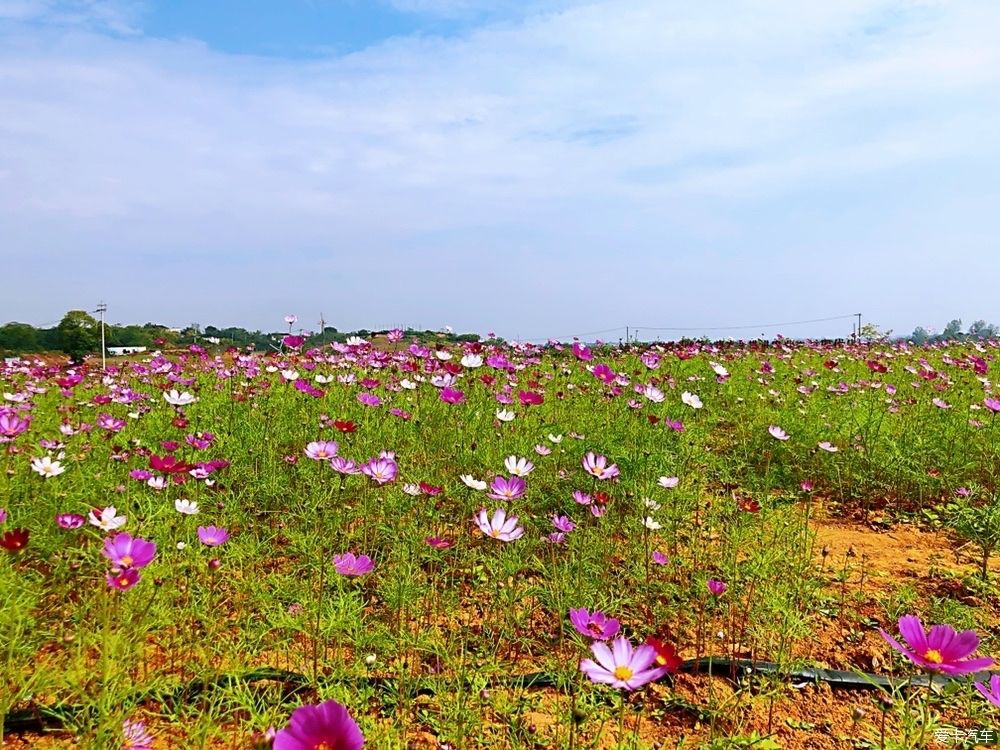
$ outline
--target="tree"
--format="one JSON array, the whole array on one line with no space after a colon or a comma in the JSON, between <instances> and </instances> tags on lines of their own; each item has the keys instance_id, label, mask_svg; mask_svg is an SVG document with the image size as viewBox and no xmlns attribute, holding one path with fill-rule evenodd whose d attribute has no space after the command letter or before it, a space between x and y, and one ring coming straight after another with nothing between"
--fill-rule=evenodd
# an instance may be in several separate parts
<instances>
[{"instance_id":1,"label":"tree","mask_svg":"<svg viewBox=\"0 0 1000 750\"><path fill-rule=\"evenodd\" d=\"M66 313L57 328L58 348L69 356L72 363L82 363L85 356L97 350L100 338L97 321L85 311L74 310Z\"/></svg>"},{"instance_id":2,"label":"tree","mask_svg":"<svg viewBox=\"0 0 1000 750\"><path fill-rule=\"evenodd\" d=\"M962 323L961 319L954 319L949 322L940 336L940 340L947 342L952 341L962 340L964 337L962 330Z\"/></svg>"},{"instance_id":3,"label":"tree","mask_svg":"<svg viewBox=\"0 0 1000 750\"><path fill-rule=\"evenodd\" d=\"M12 322L0 327L0 351L22 352L37 351L38 341L36 329L31 324Z\"/></svg>"},{"instance_id":4,"label":"tree","mask_svg":"<svg viewBox=\"0 0 1000 750\"><path fill-rule=\"evenodd\" d=\"M860 332L861 338L870 342L886 342L891 338L892 330L890 329L883 331L875 324L870 322L863 325Z\"/></svg>"},{"instance_id":5,"label":"tree","mask_svg":"<svg viewBox=\"0 0 1000 750\"><path fill-rule=\"evenodd\" d=\"M918 326L911 335L911 339L914 344L920 346L926 344L930 337L929 332L922 326Z\"/></svg>"},{"instance_id":6,"label":"tree","mask_svg":"<svg viewBox=\"0 0 1000 750\"><path fill-rule=\"evenodd\" d=\"M993 324L989 324L984 320L977 320L973 323L969 325L968 332L968 337L978 340L992 339L997 337L998 333L997 327Z\"/></svg>"}]
</instances>

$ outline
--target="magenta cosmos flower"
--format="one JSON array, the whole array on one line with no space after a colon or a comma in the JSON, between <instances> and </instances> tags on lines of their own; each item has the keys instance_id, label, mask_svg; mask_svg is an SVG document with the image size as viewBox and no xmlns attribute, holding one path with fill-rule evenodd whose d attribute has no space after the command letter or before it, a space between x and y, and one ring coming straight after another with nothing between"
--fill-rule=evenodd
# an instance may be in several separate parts
<instances>
[{"instance_id":1,"label":"magenta cosmos flower","mask_svg":"<svg viewBox=\"0 0 1000 750\"><path fill-rule=\"evenodd\" d=\"M712 595L718 596L725 592L727 588L727 584L716 579L709 579L707 583L707 587Z\"/></svg>"},{"instance_id":2,"label":"magenta cosmos flower","mask_svg":"<svg viewBox=\"0 0 1000 750\"><path fill-rule=\"evenodd\" d=\"M301 706L292 713L288 726L277 732L273 744L273 750L361 750L364 746L364 738L357 724L350 716L344 706L330 699L322 704Z\"/></svg>"},{"instance_id":3,"label":"magenta cosmos flower","mask_svg":"<svg viewBox=\"0 0 1000 750\"><path fill-rule=\"evenodd\" d=\"M983 696L987 700L995 707L1000 708L1000 675L993 674L991 678L988 686L981 682L975 682L974 686Z\"/></svg>"},{"instance_id":4,"label":"magenta cosmos flower","mask_svg":"<svg viewBox=\"0 0 1000 750\"><path fill-rule=\"evenodd\" d=\"M314 441L307 444L304 451L306 456L315 460L329 460L336 456L339 448L338 444L334 441Z\"/></svg>"},{"instance_id":5,"label":"magenta cosmos flower","mask_svg":"<svg viewBox=\"0 0 1000 750\"><path fill-rule=\"evenodd\" d=\"M589 612L586 608L569 609L569 619L576 630L583 635L598 640L608 640L616 636L620 628L620 621L614 618L608 618L606 614L600 611Z\"/></svg>"},{"instance_id":6,"label":"magenta cosmos flower","mask_svg":"<svg viewBox=\"0 0 1000 750\"><path fill-rule=\"evenodd\" d=\"M110 572L105 576L109 587L124 591L129 589L136 585L140 579L140 574L136 568L128 568L124 569L117 569Z\"/></svg>"},{"instance_id":7,"label":"magenta cosmos flower","mask_svg":"<svg viewBox=\"0 0 1000 750\"><path fill-rule=\"evenodd\" d=\"M71 530L79 529L85 524L86 520L84 516L73 513L56 514L56 522L59 527L64 529Z\"/></svg>"},{"instance_id":8,"label":"magenta cosmos flower","mask_svg":"<svg viewBox=\"0 0 1000 750\"><path fill-rule=\"evenodd\" d=\"M490 517L485 508L480 510L475 517L475 521L479 529L486 535L496 540L506 542L513 541L524 535L524 529L518 525L518 517L513 515L508 516L503 509L496 509Z\"/></svg>"},{"instance_id":9,"label":"magenta cosmos flower","mask_svg":"<svg viewBox=\"0 0 1000 750\"><path fill-rule=\"evenodd\" d=\"M361 472L380 485L391 482L396 478L398 471L397 465L394 460L382 458L375 459L373 458L361 466Z\"/></svg>"},{"instance_id":10,"label":"magenta cosmos flower","mask_svg":"<svg viewBox=\"0 0 1000 750\"><path fill-rule=\"evenodd\" d=\"M146 730L144 721L125 720L123 723L123 744L121 750L152 750L153 736Z\"/></svg>"},{"instance_id":11,"label":"magenta cosmos flower","mask_svg":"<svg viewBox=\"0 0 1000 750\"><path fill-rule=\"evenodd\" d=\"M459 404L463 402L465 398L464 394L462 391L446 386L441 389L439 396L440 400L450 404Z\"/></svg>"},{"instance_id":12,"label":"magenta cosmos flower","mask_svg":"<svg viewBox=\"0 0 1000 750\"><path fill-rule=\"evenodd\" d=\"M365 555L356 556L352 553L348 553L338 554L333 557L333 562L338 573L345 576L355 577L365 575L371 572L375 565L369 556Z\"/></svg>"},{"instance_id":13,"label":"magenta cosmos flower","mask_svg":"<svg viewBox=\"0 0 1000 750\"><path fill-rule=\"evenodd\" d=\"M28 420L20 417L12 412L0 412L0 436L10 441L27 430L30 424Z\"/></svg>"},{"instance_id":14,"label":"magenta cosmos flower","mask_svg":"<svg viewBox=\"0 0 1000 750\"><path fill-rule=\"evenodd\" d=\"M654 647L644 644L636 648L623 636L613 642L611 647L601 641L595 641L590 647L596 660L586 659L581 661L580 668L593 682L608 684L616 688L631 691L658 679L669 671L663 667L653 667L657 659L657 653Z\"/></svg>"},{"instance_id":15,"label":"magenta cosmos flower","mask_svg":"<svg viewBox=\"0 0 1000 750\"><path fill-rule=\"evenodd\" d=\"M883 637L891 646L917 665L929 670L951 675L965 674L989 668L995 660L987 657L969 659L979 646L980 640L974 631L969 630L959 633L947 625L935 625L926 633L919 617L914 615L905 615L898 622L899 630L908 647L904 647L884 630L879 631Z\"/></svg>"},{"instance_id":16,"label":"magenta cosmos flower","mask_svg":"<svg viewBox=\"0 0 1000 750\"><path fill-rule=\"evenodd\" d=\"M596 478L601 480L605 480L613 478L619 475L619 470L616 464L608 464L608 459L602 455L597 455L593 452L589 452L582 458L582 465L585 471Z\"/></svg>"},{"instance_id":17,"label":"magenta cosmos flower","mask_svg":"<svg viewBox=\"0 0 1000 750\"><path fill-rule=\"evenodd\" d=\"M219 546L225 543L230 537L229 531L222 527L208 526L199 526L197 530L198 537L204 545L212 547Z\"/></svg>"},{"instance_id":18,"label":"magenta cosmos flower","mask_svg":"<svg viewBox=\"0 0 1000 750\"><path fill-rule=\"evenodd\" d=\"M525 494L526 488L526 483L524 479L518 476L513 476L506 478L497 475L493 480L490 487L489 497L500 500L513 500L521 498Z\"/></svg>"},{"instance_id":19,"label":"magenta cosmos flower","mask_svg":"<svg viewBox=\"0 0 1000 750\"><path fill-rule=\"evenodd\" d=\"M155 556L157 547L155 543L139 538L135 538L124 532L106 539L101 554L112 562L118 568L133 568L140 569L150 564Z\"/></svg>"}]
</instances>

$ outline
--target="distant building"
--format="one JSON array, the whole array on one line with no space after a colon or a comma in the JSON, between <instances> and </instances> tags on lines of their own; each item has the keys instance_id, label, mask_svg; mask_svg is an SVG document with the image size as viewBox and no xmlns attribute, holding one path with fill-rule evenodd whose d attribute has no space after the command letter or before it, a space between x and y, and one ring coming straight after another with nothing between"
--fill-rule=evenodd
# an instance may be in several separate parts
<instances>
[{"instance_id":1,"label":"distant building","mask_svg":"<svg viewBox=\"0 0 1000 750\"><path fill-rule=\"evenodd\" d=\"M147 347L143 346L117 346L113 347L107 347L108 354L112 356L120 356L132 354L143 353L147 351Z\"/></svg>"}]
</instances>

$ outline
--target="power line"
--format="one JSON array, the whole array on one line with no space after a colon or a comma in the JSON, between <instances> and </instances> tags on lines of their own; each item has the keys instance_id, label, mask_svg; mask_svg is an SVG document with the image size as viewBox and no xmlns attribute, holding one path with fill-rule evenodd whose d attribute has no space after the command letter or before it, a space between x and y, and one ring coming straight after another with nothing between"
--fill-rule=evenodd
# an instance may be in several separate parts
<instances>
[{"instance_id":1,"label":"power line","mask_svg":"<svg viewBox=\"0 0 1000 750\"><path fill-rule=\"evenodd\" d=\"M770 323L750 325L726 326L652 327L654 326L635 326L640 329L662 331L709 331L732 330L745 330L750 329L779 327L809 324L849 319L857 316L857 314L850 314L823 318L775 323Z\"/></svg>"}]
</instances>

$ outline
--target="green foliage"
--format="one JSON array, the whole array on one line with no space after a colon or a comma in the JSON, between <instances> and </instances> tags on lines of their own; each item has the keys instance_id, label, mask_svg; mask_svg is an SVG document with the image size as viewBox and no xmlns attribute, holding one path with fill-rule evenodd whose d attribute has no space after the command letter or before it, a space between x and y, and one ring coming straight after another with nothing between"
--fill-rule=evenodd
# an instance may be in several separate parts
<instances>
[{"instance_id":1,"label":"green foliage","mask_svg":"<svg viewBox=\"0 0 1000 750\"><path fill-rule=\"evenodd\" d=\"M77 310L67 312L57 327L58 333L58 345L60 350L69 356L70 360L74 362L82 362L85 356L97 350L100 344L100 335L98 322L90 315L84 311Z\"/></svg>"}]
</instances>

